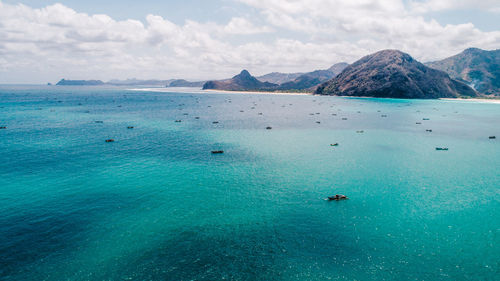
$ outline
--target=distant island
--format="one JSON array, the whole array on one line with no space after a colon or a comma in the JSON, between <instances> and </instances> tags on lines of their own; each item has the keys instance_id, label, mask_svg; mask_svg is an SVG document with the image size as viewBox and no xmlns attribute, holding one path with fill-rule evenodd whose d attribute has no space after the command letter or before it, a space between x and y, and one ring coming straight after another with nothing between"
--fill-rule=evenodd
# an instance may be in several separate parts
<instances>
[{"instance_id":1,"label":"distant island","mask_svg":"<svg viewBox=\"0 0 500 281\"><path fill-rule=\"evenodd\" d=\"M105 83L100 80L70 80L62 79L55 85L62 86L93 86L104 85Z\"/></svg>"},{"instance_id":2,"label":"distant island","mask_svg":"<svg viewBox=\"0 0 500 281\"><path fill-rule=\"evenodd\" d=\"M202 81L192 82L182 79L177 79L170 82L165 86L168 87L194 87L201 88L205 83L205 81Z\"/></svg>"},{"instance_id":3,"label":"distant island","mask_svg":"<svg viewBox=\"0 0 500 281\"><path fill-rule=\"evenodd\" d=\"M464 83L451 79L447 73L428 67L412 58L410 55L397 50L384 50L364 57L350 65L335 78L319 86L315 93L321 95L356 96L415 99L455 98L460 97L476 97L477 93L471 88Z\"/></svg>"}]
</instances>

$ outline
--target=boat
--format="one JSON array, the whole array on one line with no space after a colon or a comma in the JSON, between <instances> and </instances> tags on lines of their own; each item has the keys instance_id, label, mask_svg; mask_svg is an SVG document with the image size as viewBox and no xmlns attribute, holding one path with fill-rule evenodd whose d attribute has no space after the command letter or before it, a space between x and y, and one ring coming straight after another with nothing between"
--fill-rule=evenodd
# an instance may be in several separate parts
<instances>
[{"instance_id":1,"label":"boat","mask_svg":"<svg viewBox=\"0 0 500 281\"><path fill-rule=\"evenodd\" d=\"M489 139L496 139L496 136L489 136ZM0 129L2 129L1 126ZM5 128L4 126L3 128Z\"/></svg>"},{"instance_id":2,"label":"boat","mask_svg":"<svg viewBox=\"0 0 500 281\"><path fill-rule=\"evenodd\" d=\"M346 196L341 194L337 194L333 196L329 196L324 200L331 201L337 201L350 199Z\"/></svg>"},{"instance_id":3,"label":"boat","mask_svg":"<svg viewBox=\"0 0 500 281\"><path fill-rule=\"evenodd\" d=\"M134 129L134 126L128 126L127 129Z\"/></svg>"},{"instance_id":4,"label":"boat","mask_svg":"<svg viewBox=\"0 0 500 281\"><path fill-rule=\"evenodd\" d=\"M105 142L108 143L116 141L113 139L106 139Z\"/></svg>"},{"instance_id":5,"label":"boat","mask_svg":"<svg viewBox=\"0 0 500 281\"><path fill-rule=\"evenodd\" d=\"M182 120L175 120L176 123L178 123L182 122Z\"/></svg>"},{"instance_id":6,"label":"boat","mask_svg":"<svg viewBox=\"0 0 500 281\"><path fill-rule=\"evenodd\" d=\"M438 151L448 151L449 149L445 147L436 147L435 149Z\"/></svg>"},{"instance_id":7,"label":"boat","mask_svg":"<svg viewBox=\"0 0 500 281\"><path fill-rule=\"evenodd\" d=\"M432 129L426 129L426 132L432 132Z\"/></svg>"},{"instance_id":8,"label":"boat","mask_svg":"<svg viewBox=\"0 0 500 281\"><path fill-rule=\"evenodd\" d=\"M330 144L330 146L339 146L339 144L337 143L333 143L335 144Z\"/></svg>"},{"instance_id":9,"label":"boat","mask_svg":"<svg viewBox=\"0 0 500 281\"><path fill-rule=\"evenodd\" d=\"M7 129L7 127L5 126L1 126L0 129Z\"/></svg>"},{"instance_id":10,"label":"boat","mask_svg":"<svg viewBox=\"0 0 500 281\"><path fill-rule=\"evenodd\" d=\"M213 154L222 154L225 152L222 150L215 150L210 152Z\"/></svg>"},{"instance_id":11,"label":"boat","mask_svg":"<svg viewBox=\"0 0 500 281\"><path fill-rule=\"evenodd\" d=\"M265 128L267 129L265 130L271 130L273 128L269 126Z\"/></svg>"}]
</instances>

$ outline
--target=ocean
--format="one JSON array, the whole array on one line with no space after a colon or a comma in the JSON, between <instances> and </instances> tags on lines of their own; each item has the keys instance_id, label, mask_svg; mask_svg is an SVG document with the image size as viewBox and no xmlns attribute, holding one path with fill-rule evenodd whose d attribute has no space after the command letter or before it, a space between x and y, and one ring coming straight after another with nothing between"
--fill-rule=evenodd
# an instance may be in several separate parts
<instances>
[{"instance_id":1,"label":"ocean","mask_svg":"<svg viewBox=\"0 0 500 281\"><path fill-rule=\"evenodd\" d=\"M209 93L186 89L170 92L138 91L110 87L0 86L0 127L0 172L0 280L498 280L500 270L500 104L441 100L407 100L288 95ZM327 196L344 193L350 199L341 201L326 201ZM212 150L223 150L224 154L211 154ZM436 147L449 149L437 152Z\"/></svg>"}]
</instances>

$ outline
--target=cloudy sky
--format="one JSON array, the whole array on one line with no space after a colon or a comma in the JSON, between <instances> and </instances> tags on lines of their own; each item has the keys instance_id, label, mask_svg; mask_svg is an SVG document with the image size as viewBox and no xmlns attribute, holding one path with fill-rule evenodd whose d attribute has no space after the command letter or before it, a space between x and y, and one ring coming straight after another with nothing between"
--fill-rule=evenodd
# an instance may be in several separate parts
<instances>
[{"instance_id":1,"label":"cloudy sky","mask_svg":"<svg viewBox=\"0 0 500 281\"><path fill-rule=\"evenodd\" d=\"M422 61L436 60L455 54L471 46L490 50L500 48L500 0L185 0L181 1L125 0L62 0L58 1L26 0L22 1L0 0L0 83L39 83L56 82L62 78L73 79L154 78L159 79L182 78L199 80L231 77L243 68L258 76L272 71L293 72L326 68L337 62L352 62L365 55L382 49L393 48L402 50Z\"/></svg>"}]
</instances>

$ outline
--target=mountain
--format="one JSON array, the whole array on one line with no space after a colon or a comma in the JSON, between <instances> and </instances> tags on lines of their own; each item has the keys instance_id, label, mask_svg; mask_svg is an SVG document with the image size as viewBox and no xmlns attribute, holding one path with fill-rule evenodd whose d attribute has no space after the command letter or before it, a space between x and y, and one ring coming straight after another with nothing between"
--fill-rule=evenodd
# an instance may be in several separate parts
<instances>
[{"instance_id":1,"label":"mountain","mask_svg":"<svg viewBox=\"0 0 500 281\"><path fill-rule=\"evenodd\" d=\"M273 72L271 73L256 77L259 81L272 83L277 84L282 84L294 80L300 76L305 73L287 73Z\"/></svg>"},{"instance_id":2,"label":"mountain","mask_svg":"<svg viewBox=\"0 0 500 281\"><path fill-rule=\"evenodd\" d=\"M459 54L440 61L430 62L425 65L448 73L453 78L466 83L482 94L493 95L500 96L500 49L498 50L488 51L475 48L469 48Z\"/></svg>"},{"instance_id":3,"label":"mountain","mask_svg":"<svg viewBox=\"0 0 500 281\"><path fill-rule=\"evenodd\" d=\"M202 88L205 82L206 81L192 82L182 79L176 79L167 84L166 87L197 87Z\"/></svg>"},{"instance_id":4,"label":"mountain","mask_svg":"<svg viewBox=\"0 0 500 281\"><path fill-rule=\"evenodd\" d=\"M265 82L260 81L250 74L247 70L244 70L239 74L230 79L218 81L208 81L203 85L203 89L212 89L223 90L236 91L259 90L273 90L279 86L273 83Z\"/></svg>"},{"instance_id":5,"label":"mountain","mask_svg":"<svg viewBox=\"0 0 500 281\"><path fill-rule=\"evenodd\" d=\"M477 96L476 92L464 83L452 79L444 72L428 67L417 61L407 54L397 50L384 50L364 57L347 67L337 76L333 79L319 86L315 93L323 95L356 96L399 98L421 98L425 99L434 98L453 98L463 96Z\"/></svg>"},{"instance_id":6,"label":"mountain","mask_svg":"<svg viewBox=\"0 0 500 281\"><path fill-rule=\"evenodd\" d=\"M115 79L108 82L106 84L117 86L163 86L169 84L169 83L174 80L141 80L133 78L132 79L120 80Z\"/></svg>"},{"instance_id":7,"label":"mountain","mask_svg":"<svg viewBox=\"0 0 500 281\"><path fill-rule=\"evenodd\" d=\"M298 77L292 81L281 84L278 89L281 90L301 90L314 88L316 86L335 77L345 69L349 65L346 63L338 63L326 70L318 70L311 72L303 74Z\"/></svg>"},{"instance_id":8,"label":"mountain","mask_svg":"<svg viewBox=\"0 0 500 281\"><path fill-rule=\"evenodd\" d=\"M100 80L70 80L62 79L55 85L64 86L90 86L105 85L103 84L105 83Z\"/></svg>"}]
</instances>

